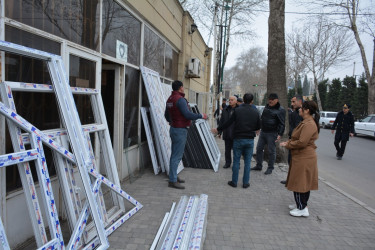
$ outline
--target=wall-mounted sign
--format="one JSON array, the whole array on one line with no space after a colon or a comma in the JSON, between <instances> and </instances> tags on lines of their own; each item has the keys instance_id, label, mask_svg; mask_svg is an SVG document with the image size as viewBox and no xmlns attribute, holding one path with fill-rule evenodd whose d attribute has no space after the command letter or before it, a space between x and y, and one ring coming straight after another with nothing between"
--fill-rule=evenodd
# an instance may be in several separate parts
<instances>
[{"instance_id":1,"label":"wall-mounted sign","mask_svg":"<svg viewBox=\"0 0 375 250\"><path fill-rule=\"evenodd\" d=\"M119 59L123 60L123 61L127 62L127 58L128 48L127 44L124 43L118 40L116 42L116 58Z\"/></svg>"}]
</instances>

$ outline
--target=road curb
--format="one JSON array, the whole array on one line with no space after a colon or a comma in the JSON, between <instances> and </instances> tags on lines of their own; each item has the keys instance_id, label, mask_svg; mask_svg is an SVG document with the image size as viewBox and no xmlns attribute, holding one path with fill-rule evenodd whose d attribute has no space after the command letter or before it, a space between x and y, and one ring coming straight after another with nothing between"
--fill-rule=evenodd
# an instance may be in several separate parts
<instances>
[{"instance_id":1,"label":"road curb","mask_svg":"<svg viewBox=\"0 0 375 250\"><path fill-rule=\"evenodd\" d=\"M347 193L333 184L329 182L322 177L318 176L320 177L317 178L328 186L345 196L353 201L367 210L372 213L375 214L375 209L373 208L372 208L363 202L359 200L351 195Z\"/></svg>"},{"instance_id":2,"label":"road curb","mask_svg":"<svg viewBox=\"0 0 375 250\"><path fill-rule=\"evenodd\" d=\"M353 201L367 210L375 215L375 209L371 207L365 203L361 201L339 188L335 185L327 181L327 180L320 176L318 176L318 179L324 183L331 188L340 193L346 197ZM288 172L288 165L286 164L280 164L279 162L278 167L282 172Z\"/></svg>"}]
</instances>

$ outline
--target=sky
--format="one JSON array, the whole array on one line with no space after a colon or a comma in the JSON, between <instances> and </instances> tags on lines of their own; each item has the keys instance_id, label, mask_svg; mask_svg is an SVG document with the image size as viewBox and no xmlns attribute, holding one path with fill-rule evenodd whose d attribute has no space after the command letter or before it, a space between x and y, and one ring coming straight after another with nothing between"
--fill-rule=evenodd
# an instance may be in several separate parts
<instances>
[{"instance_id":1,"label":"sky","mask_svg":"<svg viewBox=\"0 0 375 250\"><path fill-rule=\"evenodd\" d=\"M247 50L251 47L255 47L259 46L264 48L265 52L267 52L268 40L268 12L259 12L259 13L254 24L255 30L258 37L249 43L248 42L234 43L230 46L226 66L227 69L235 65L237 57L243 52ZM355 63L355 75L361 75L364 71L362 61L358 47L358 46L355 42L353 49L357 55L352 60L334 68L330 69L326 76L331 80L335 78L339 78L342 80L347 75L353 75L354 61ZM286 0L285 13L285 29L286 33L292 32L292 27L300 23L301 14L287 13L290 12L307 12L304 8L296 6L290 1ZM372 66L373 52L372 54L373 42L370 36L362 35L361 37L366 53L368 63L371 71ZM308 78L312 78L312 74L308 73ZM354 35L352 37L354 41Z\"/></svg>"}]
</instances>

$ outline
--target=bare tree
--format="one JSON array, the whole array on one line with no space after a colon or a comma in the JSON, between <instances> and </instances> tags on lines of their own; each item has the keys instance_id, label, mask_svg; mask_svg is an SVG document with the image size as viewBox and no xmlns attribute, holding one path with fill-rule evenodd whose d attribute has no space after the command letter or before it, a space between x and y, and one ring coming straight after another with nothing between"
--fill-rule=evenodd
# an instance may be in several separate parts
<instances>
[{"instance_id":1,"label":"bare tree","mask_svg":"<svg viewBox=\"0 0 375 250\"><path fill-rule=\"evenodd\" d=\"M324 9L325 11L337 13L342 15L335 15L331 16L331 20L335 25L346 28L351 31L354 35L355 40L359 48L366 77L368 84L368 113L375 113L375 18L373 1L347 0L346 1L338 0L318 0L314 1L308 1L309 6L313 6ZM373 61L372 72L371 74L361 36L366 33L373 39Z\"/></svg>"},{"instance_id":2,"label":"bare tree","mask_svg":"<svg viewBox=\"0 0 375 250\"><path fill-rule=\"evenodd\" d=\"M303 27L302 30L294 30L290 36L293 37L292 41L292 46L296 52L296 54L306 66L306 67L313 75L315 91L318 103L319 109L322 110L321 100L319 95L318 86L318 82L323 80L326 74L331 67L336 66L345 61L350 60L352 54L350 52L352 43L347 34L349 33L339 27L330 23L320 15L316 20L312 20Z\"/></svg>"},{"instance_id":3,"label":"bare tree","mask_svg":"<svg viewBox=\"0 0 375 250\"><path fill-rule=\"evenodd\" d=\"M254 93L255 98L255 102L259 101L262 95L265 91L267 79L267 57L266 53L263 48L259 47L252 47L247 51L242 53L236 60L236 64L232 67L225 70L224 77L224 85L226 89L231 89L233 93L239 94L243 94L247 92ZM240 89L237 89L239 85Z\"/></svg>"},{"instance_id":4,"label":"bare tree","mask_svg":"<svg viewBox=\"0 0 375 250\"><path fill-rule=\"evenodd\" d=\"M295 44L295 40L297 39L296 35L298 35L296 33L292 33L287 35L286 54L286 74L288 79L293 79L294 83L295 93L299 92L298 91L298 77L303 74L306 69L306 65L305 64L302 60L302 56L298 55L298 50L292 45Z\"/></svg>"},{"instance_id":5,"label":"bare tree","mask_svg":"<svg viewBox=\"0 0 375 250\"><path fill-rule=\"evenodd\" d=\"M266 86L267 73L267 57L265 51L260 47L254 47L243 53L236 59L236 65L226 72L232 72L228 77L224 77L226 81L231 76L233 80L233 74L235 77L235 82L239 84L244 94L246 91L255 92L255 87L253 85L257 84Z\"/></svg>"},{"instance_id":6,"label":"bare tree","mask_svg":"<svg viewBox=\"0 0 375 250\"><path fill-rule=\"evenodd\" d=\"M229 0L229 9L224 8L227 4L227 0L180 0L180 2L185 9L188 10L200 28L205 31L205 33L211 34L215 24L216 25L227 26L227 31L225 35L225 42L224 40L225 51L222 63L222 67L224 68L233 36L241 40L249 40L255 37L253 22L256 16L255 10L265 4L266 0ZM213 23L215 12L215 6L218 6L217 11L218 23L214 24Z\"/></svg>"}]
</instances>

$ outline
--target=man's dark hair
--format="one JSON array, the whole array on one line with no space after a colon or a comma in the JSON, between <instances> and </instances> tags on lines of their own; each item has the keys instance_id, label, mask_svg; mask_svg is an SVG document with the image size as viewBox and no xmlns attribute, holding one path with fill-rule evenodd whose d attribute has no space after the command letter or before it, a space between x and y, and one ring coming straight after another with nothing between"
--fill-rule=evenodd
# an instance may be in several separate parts
<instances>
[{"instance_id":1,"label":"man's dark hair","mask_svg":"<svg viewBox=\"0 0 375 250\"><path fill-rule=\"evenodd\" d=\"M224 101L227 101L227 99L225 98L221 99Z\"/></svg>"},{"instance_id":2,"label":"man's dark hair","mask_svg":"<svg viewBox=\"0 0 375 250\"><path fill-rule=\"evenodd\" d=\"M250 104L253 100L253 95L251 93L247 93L243 96L243 100L245 104Z\"/></svg>"},{"instance_id":3,"label":"man's dark hair","mask_svg":"<svg viewBox=\"0 0 375 250\"><path fill-rule=\"evenodd\" d=\"M176 80L172 82L172 87L173 91L178 91L181 86L183 86L183 83L181 81L177 80Z\"/></svg>"},{"instance_id":4,"label":"man's dark hair","mask_svg":"<svg viewBox=\"0 0 375 250\"><path fill-rule=\"evenodd\" d=\"M303 100L303 99L302 95L298 94L296 94L292 97L294 97L298 100L304 101Z\"/></svg>"}]
</instances>

